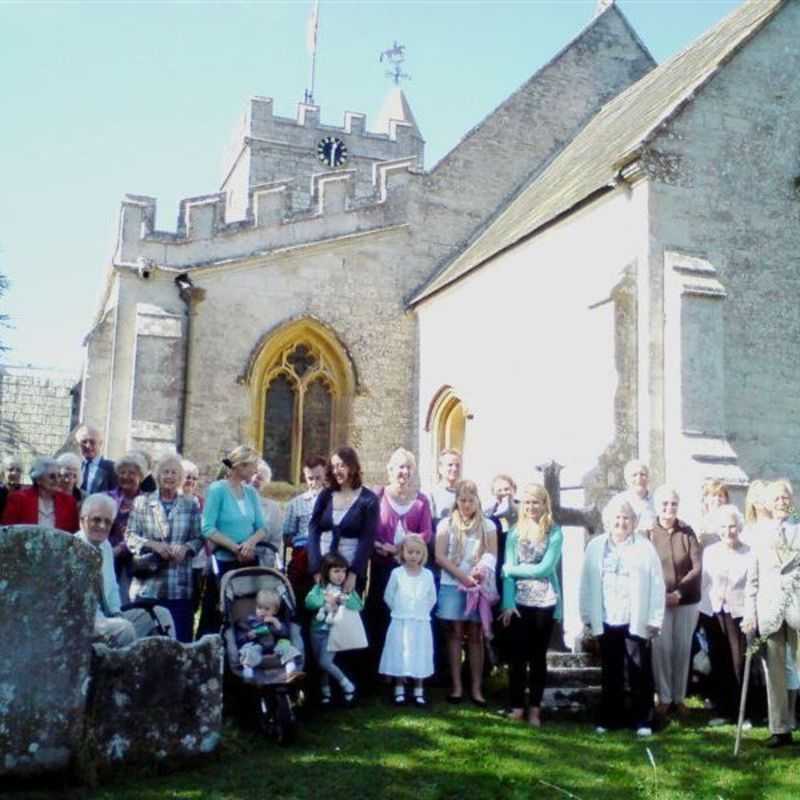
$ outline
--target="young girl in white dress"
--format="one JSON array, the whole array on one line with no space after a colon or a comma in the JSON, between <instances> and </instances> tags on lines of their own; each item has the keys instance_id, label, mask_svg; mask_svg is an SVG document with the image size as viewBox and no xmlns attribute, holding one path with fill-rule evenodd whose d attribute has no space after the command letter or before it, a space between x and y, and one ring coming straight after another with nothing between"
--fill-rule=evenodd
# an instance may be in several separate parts
<instances>
[{"instance_id":1,"label":"young girl in white dress","mask_svg":"<svg viewBox=\"0 0 800 800\"><path fill-rule=\"evenodd\" d=\"M416 706L426 706L427 702L423 688L423 680L433 674L433 647L431 623L431 613L436 603L436 591L432 573L424 566L427 561L428 551L426 543L420 535L411 533L404 536L398 556L401 564L392 571L384 595L384 599L391 612L391 619L380 661L379 673L395 678L394 702L397 706L405 704L405 679L410 678L414 680L413 701Z\"/></svg>"}]
</instances>

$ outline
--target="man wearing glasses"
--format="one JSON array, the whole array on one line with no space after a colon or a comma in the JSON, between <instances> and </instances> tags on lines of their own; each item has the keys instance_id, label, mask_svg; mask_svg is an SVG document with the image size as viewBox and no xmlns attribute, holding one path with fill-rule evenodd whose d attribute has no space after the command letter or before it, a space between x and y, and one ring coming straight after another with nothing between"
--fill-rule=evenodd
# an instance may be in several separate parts
<instances>
[{"instance_id":1,"label":"man wearing glasses","mask_svg":"<svg viewBox=\"0 0 800 800\"><path fill-rule=\"evenodd\" d=\"M101 583L95 619L95 634L100 637L111 647L123 647L132 643L137 637L133 623L121 616L120 597L114 567L113 551L107 539L117 512L116 502L106 494L92 494L83 502L80 519L81 529L75 536L98 551L102 559L101 576Z\"/></svg>"}]
</instances>

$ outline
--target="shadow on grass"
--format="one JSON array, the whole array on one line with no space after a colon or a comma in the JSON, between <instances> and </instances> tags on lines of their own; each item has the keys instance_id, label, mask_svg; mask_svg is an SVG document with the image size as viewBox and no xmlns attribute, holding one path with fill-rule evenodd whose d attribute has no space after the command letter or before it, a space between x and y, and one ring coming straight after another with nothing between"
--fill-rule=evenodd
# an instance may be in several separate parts
<instances>
[{"instance_id":1,"label":"shadow on grass","mask_svg":"<svg viewBox=\"0 0 800 800\"><path fill-rule=\"evenodd\" d=\"M169 775L155 775L144 769L127 769L96 792L75 789L56 795L74 800L239 800L337 798L352 800L508 800L564 798L566 791L583 800L723 798L775 798L794 798L800 795L795 748L770 753L761 746L767 734L762 730L749 733L741 758L732 759L734 728L708 729L695 724L674 724L647 742L626 731L598 737L587 724L553 722L538 730L468 706L454 708L440 702L428 711L396 710L381 701L366 701L360 708L314 716L302 727L297 744L285 750L257 736L228 726L220 756L189 771ZM26 800L54 797L47 787L28 789ZM647 747L655 759L656 771L649 762Z\"/></svg>"}]
</instances>

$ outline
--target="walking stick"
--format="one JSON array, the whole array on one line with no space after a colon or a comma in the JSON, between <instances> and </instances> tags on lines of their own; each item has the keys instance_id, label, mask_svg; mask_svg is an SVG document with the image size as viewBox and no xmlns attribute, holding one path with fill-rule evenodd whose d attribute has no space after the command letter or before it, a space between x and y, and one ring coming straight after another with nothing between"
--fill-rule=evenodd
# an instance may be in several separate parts
<instances>
[{"instance_id":1,"label":"walking stick","mask_svg":"<svg viewBox=\"0 0 800 800\"><path fill-rule=\"evenodd\" d=\"M733 754L736 758L739 753L747 699L752 659L754 654L750 637L748 637L747 646L747 651L743 671L743 677L735 742Z\"/></svg>"}]
</instances>

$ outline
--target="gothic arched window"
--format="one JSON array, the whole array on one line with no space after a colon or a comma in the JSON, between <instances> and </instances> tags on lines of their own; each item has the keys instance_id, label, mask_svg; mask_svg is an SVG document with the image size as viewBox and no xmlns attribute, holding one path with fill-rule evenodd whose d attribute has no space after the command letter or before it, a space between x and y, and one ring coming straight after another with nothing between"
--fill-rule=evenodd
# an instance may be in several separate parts
<instances>
[{"instance_id":1,"label":"gothic arched window","mask_svg":"<svg viewBox=\"0 0 800 800\"><path fill-rule=\"evenodd\" d=\"M240 381L250 387L250 436L272 468L274 480L298 484L302 481L302 463L310 455L328 456L332 449L348 440L352 400L356 392L355 374L347 351L330 329L312 317L289 322L266 333L253 350Z\"/></svg>"},{"instance_id":2,"label":"gothic arched window","mask_svg":"<svg viewBox=\"0 0 800 800\"><path fill-rule=\"evenodd\" d=\"M302 463L310 455L327 455L331 450L334 404L333 399L334 375L323 354L312 345L301 341L293 344L283 350L273 366L265 376L264 384L263 449L264 457L272 467L274 480L299 482Z\"/></svg>"}]
</instances>

